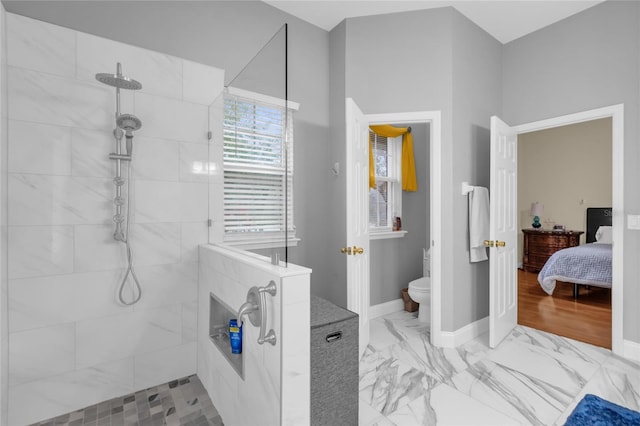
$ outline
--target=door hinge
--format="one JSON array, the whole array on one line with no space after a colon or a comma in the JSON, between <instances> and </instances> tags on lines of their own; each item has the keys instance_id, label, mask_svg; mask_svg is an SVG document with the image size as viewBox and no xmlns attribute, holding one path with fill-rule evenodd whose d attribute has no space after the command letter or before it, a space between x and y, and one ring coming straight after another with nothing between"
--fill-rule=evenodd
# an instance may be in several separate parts
<instances>
[{"instance_id":1,"label":"door hinge","mask_svg":"<svg viewBox=\"0 0 640 426\"><path fill-rule=\"evenodd\" d=\"M212 227L212 219L208 219L207 222L208 227Z\"/></svg>"},{"instance_id":2,"label":"door hinge","mask_svg":"<svg viewBox=\"0 0 640 426\"><path fill-rule=\"evenodd\" d=\"M208 131L207 134L207 138L209 141L212 140L212 131Z\"/></svg>"}]
</instances>

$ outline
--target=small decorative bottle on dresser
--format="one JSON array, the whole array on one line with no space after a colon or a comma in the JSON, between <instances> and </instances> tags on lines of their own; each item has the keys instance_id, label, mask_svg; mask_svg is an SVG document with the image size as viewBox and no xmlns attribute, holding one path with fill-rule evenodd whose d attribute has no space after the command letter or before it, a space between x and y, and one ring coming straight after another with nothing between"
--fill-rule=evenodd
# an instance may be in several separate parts
<instances>
[{"instance_id":1,"label":"small decorative bottle on dresser","mask_svg":"<svg viewBox=\"0 0 640 426\"><path fill-rule=\"evenodd\" d=\"M580 236L584 231L558 230L522 229L524 236L523 259L523 269L528 272L539 272L551 255L557 251L562 249L579 245L580 241Z\"/></svg>"}]
</instances>

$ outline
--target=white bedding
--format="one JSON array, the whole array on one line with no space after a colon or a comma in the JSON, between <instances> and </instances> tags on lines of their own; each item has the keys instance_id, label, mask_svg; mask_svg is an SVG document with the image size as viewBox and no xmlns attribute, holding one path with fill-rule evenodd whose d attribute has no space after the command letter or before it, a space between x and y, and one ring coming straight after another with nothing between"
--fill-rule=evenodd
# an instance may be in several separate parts
<instances>
[{"instance_id":1,"label":"white bedding","mask_svg":"<svg viewBox=\"0 0 640 426\"><path fill-rule=\"evenodd\" d=\"M612 270L611 266L612 244L592 243L560 250L553 254L545 264L538 276L538 281L545 292L551 295L556 287L556 279L565 282L611 288L612 284Z\"/></svg>"}]
</instances>

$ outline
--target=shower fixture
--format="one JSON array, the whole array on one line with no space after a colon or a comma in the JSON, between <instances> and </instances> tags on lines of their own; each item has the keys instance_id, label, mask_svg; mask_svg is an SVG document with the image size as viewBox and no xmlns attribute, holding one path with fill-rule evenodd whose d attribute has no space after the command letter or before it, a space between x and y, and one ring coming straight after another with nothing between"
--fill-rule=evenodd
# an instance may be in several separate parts
<instances>
[{"instance_id":1,"label":"shower fixture","mask_svg":"<svg viewBox=\"0 0 640 426\"><path fill-rule=\"evenodd\" d=\"M119 89L134 90L139 90L142 88L142 84L136 80L130 79L122 75L121 69L121 65L119 62L117 65L117 74L99 73L95 75L96 80L102 83Z\"/></svg>"},{"instance_id":2,"label":"shower fixture","mask_svg":"<svg viewBox=\"0 0 640 426\"><path fill-rule=\"evenodd\" d=\"M95 75L96 80L102 83L116 88L116 102L115 125L113 132L115 143L115 152L109 154L109 158L116 161L116 175L113 180L116 194L113 201L115 208L115 214L113 218L115 229L113 236L115 240L123 243L126 247L127 269L119 287L118 298L123 305L132 305L138 302L142 295L142 290L137 277L133 268L133 255L129 239L130 211L130 187L132 172L133 133L141 128L142 122L133 114L120 114L120 89L131 90L140 90L142 86L141 82L125 77L122 73L121 63L117 63L116 74L100 73ZM133 280L135 286L133 301L126 301L124 295L124 289L129 277ZM127 179L122 177L122 161L127 161ZM122 142L123 136L126 140L125 147L126 154L122 152ZM126 182L126 199L122 194L122 189ZM126 215L122 214L122 206L126 207Z\"/></svg>"},{"instance_id":3,"label":"shower fixture","mask_svg":"<svg viewBox=\"0 0 640 426\"><path fill-rule=\"evenodd\" d=\"M127 114L122 114L117 118L116 123L120 129L126 130L126 137L132 137L132 131L139 130L142 125L141 121L135 115Z\"/></svg>"},{"instance_id":4,"label":"shower fixture","mask_svg":"<svg viewBox=\"0 0 640 426\"><path fill-rule=\"evenodd\" d=\"M130 162L131 160L133 135L133 131L139 130L142 125L141 121L135 115L127 114L122 114L117 118L116 123L118 128L125 131L126 145L126 152Z\"/></svg>"}]
</instances>

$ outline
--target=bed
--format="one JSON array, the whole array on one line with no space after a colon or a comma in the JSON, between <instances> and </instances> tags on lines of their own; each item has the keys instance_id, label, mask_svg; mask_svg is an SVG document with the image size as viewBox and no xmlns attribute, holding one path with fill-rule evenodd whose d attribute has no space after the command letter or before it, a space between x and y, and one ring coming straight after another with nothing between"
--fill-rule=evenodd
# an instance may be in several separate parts
<instances>
[{"instance_id":1,"label":"bed","mask_svg":"<svg viewBox=\"0 0 640 426\"><path fill-rule=\"evenodd\" d=\"M611 261L612 255L611 232L612 219L611 208L587 208L587 221L586 244L557 251L547 261L538 276L538 281L545 292L551 296L556 286L556 281L568 282L574 284L574 297L578 298L579 285L593 286L611 288L612 284L612 273Z\"/></svg>"}]
</instances>

